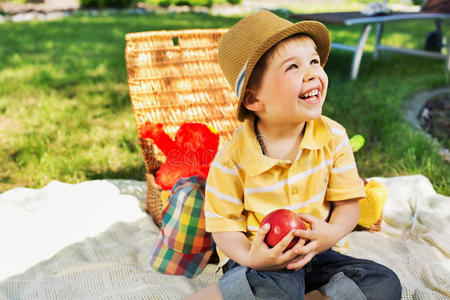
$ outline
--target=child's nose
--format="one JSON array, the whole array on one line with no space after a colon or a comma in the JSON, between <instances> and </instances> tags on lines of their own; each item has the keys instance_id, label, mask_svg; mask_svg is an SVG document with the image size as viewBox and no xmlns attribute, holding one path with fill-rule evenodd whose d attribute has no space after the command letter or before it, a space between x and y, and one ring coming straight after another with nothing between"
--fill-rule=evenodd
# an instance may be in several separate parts
<instances>
[{"instance_id":1,"label":"child's nose","mask_svg":"<svg viewBox=\"0 0 450 300\"><path fill-rule=\"evenodd\" d=\"M306 71L303 78L304 81L309 81L316 78L318 75L318 73L316 69L312 67L308 67L306 70Z\"/></svg>"}]
</instances>

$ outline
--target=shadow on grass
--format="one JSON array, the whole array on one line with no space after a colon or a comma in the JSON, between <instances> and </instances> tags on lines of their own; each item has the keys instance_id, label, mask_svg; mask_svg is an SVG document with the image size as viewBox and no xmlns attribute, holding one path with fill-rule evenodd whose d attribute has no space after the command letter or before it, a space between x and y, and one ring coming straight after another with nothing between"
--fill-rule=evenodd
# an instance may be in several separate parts
<instances>
[{"instance_id":1,"label":"shadow on grass","mask_svg":"<svg viewBox=\"0 0 450 300\"><path fill-rule=\"evenodd\" d=\"M84 172L87 180L106 179L131 179L145 181L145 176L146 170L143 161L141 167L129 167L123 168L116 170L108 170L99 172L87 169Z\"/></svg>"}]
</instances>

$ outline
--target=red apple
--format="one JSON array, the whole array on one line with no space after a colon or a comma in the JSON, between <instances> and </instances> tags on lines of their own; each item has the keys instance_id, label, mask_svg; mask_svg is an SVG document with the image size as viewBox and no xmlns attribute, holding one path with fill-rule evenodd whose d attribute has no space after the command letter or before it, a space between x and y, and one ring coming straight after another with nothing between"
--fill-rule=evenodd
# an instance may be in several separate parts
<instances>
[{"instance_id":1,"label":"red apple","mask_svg":"<svg viewBox=\"0 0 450 300\"><path fill-rule=\"evenodd\" d=\"M300 216L297 215L294 211L287 209L278 209L271 212L264 217L261 222L260 227L267 223L271 224L270 225L270 229L265 238L265 242L271 247L273 247L285 237L291 230L296 229L306 230L307 228L304 223ZM298 237L295 237L289 244L285 250L289 250L296 244L299 239Z\"/></svg>"}]
</instances>

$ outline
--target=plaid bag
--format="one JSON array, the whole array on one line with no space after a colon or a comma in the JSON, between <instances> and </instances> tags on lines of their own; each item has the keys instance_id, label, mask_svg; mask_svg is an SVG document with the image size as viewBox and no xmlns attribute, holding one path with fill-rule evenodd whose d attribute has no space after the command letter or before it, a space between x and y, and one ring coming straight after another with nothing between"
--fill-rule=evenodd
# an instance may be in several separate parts
<instances>
[{"instance_id":1,"label":"plaid bag","mask_svg":"<svg viewBox=\"0 0 450 300\"><path fill-rule=\"evenodd\" d=\"M199 274L204 268L208 262L214 249L214 245L210 233L205 231L205 219L203 207L204 203L204 197L205 179L197 175L179 179L173 188L171 194L164 207L162 213L162 228L156 244L151 255L151 265L158 271L162 273L174 275L182 275L191 278Z\"/></svg>"}]
</instances>

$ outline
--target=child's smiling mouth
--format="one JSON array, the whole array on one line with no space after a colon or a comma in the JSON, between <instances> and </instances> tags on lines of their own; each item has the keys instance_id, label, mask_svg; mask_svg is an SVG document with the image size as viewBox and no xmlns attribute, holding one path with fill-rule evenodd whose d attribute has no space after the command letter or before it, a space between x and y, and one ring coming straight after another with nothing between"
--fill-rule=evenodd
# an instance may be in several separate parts
<instances>
[{"instance_id":1,"label":"child's smiling mouth","mask_svg":"<svg viewBox=\"0 0 450 300\"><path fill-rule=\"evenodd\" d=\"M309 104L316 104L320 102L319 88L314 88L304 93L299 96L299 99Z\"/></svg>"}]
</instances>

